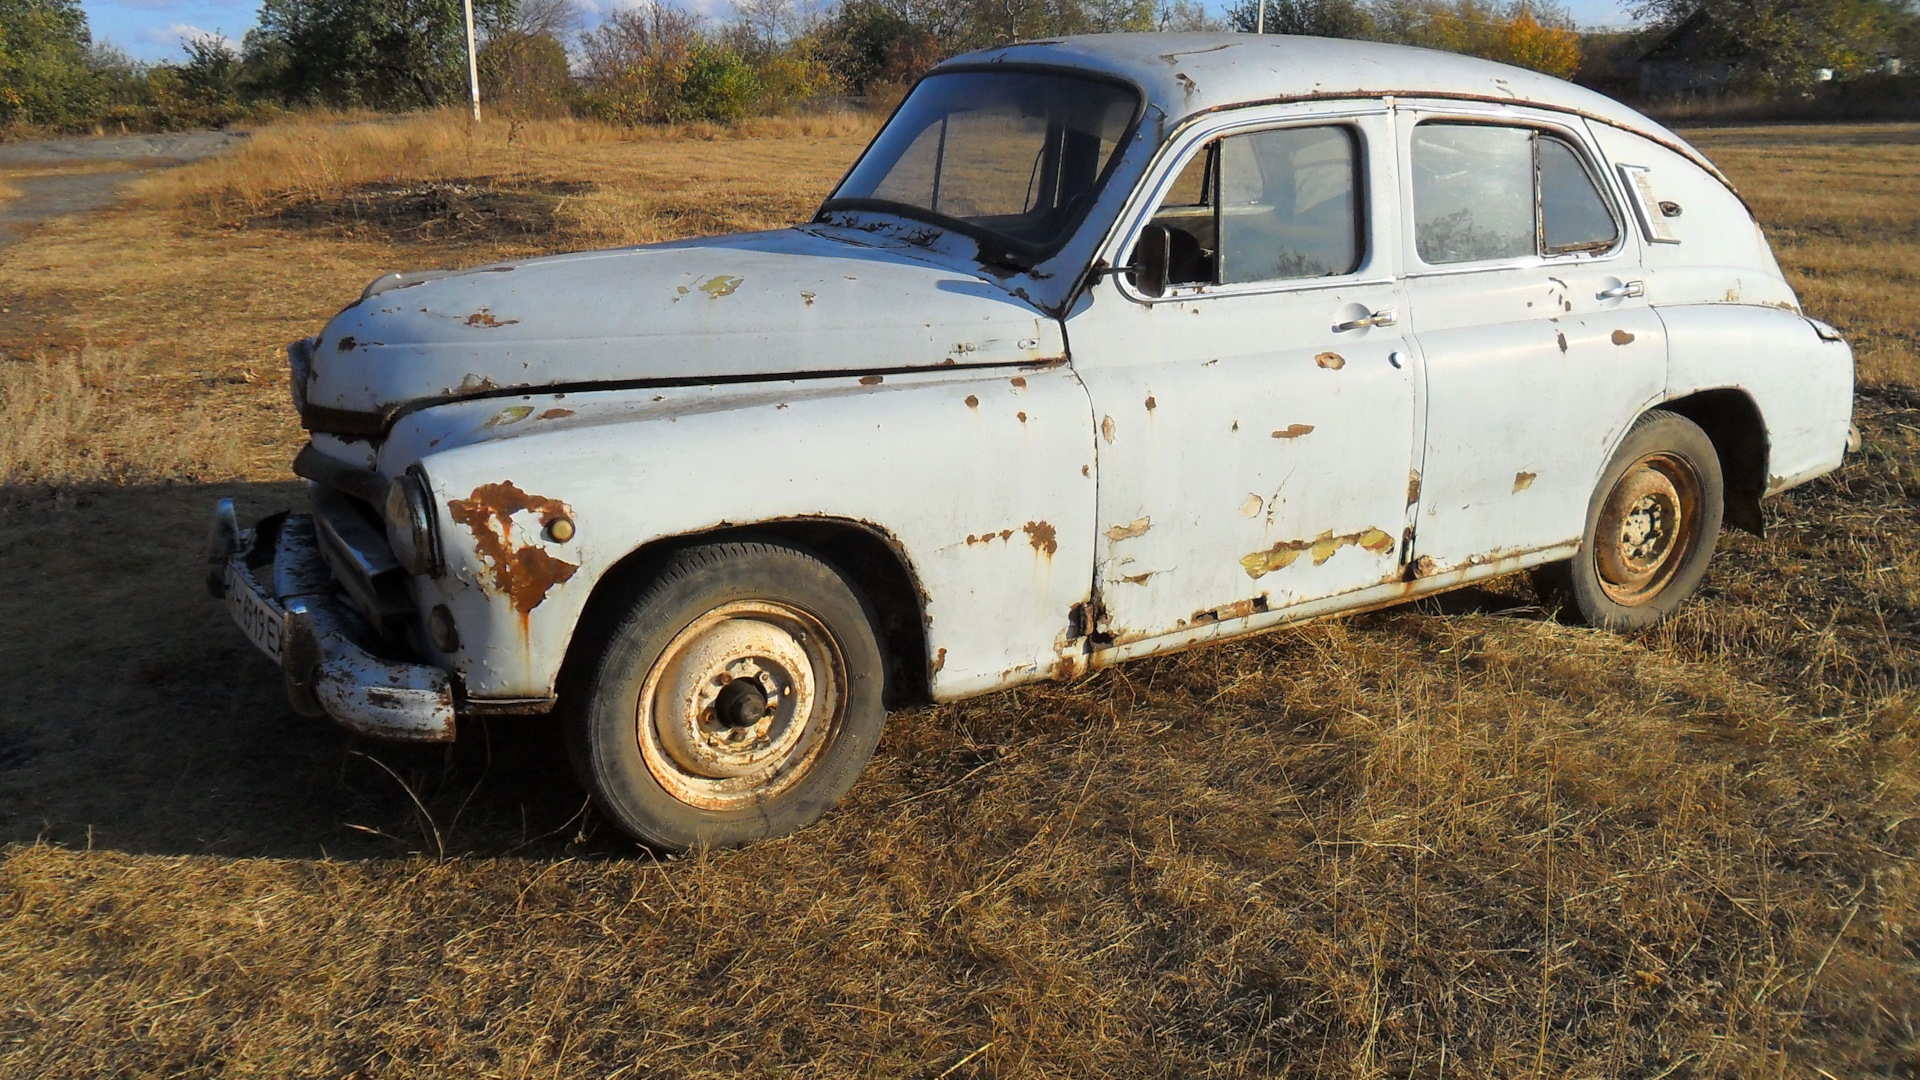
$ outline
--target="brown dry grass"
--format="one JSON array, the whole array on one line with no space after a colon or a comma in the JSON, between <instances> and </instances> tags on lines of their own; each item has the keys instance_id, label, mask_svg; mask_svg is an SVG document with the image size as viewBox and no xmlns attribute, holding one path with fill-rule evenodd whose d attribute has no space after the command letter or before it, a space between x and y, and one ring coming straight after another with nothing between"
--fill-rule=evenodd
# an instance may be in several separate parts
<instances>
[{"instance_id":1,"label":"brown dry grass","mask_svg":"<svg viewBox=\"0 0 1920 1080\"><path fill-rule=\"evenodd\" d=\"M285 463L298 439L279 390L277 350L383 270L800 217L858 149L858 133L561 142L533 155L496 139L373 179L591 182L588 206L545 237L448 242L286 225L269 185L240 213L226 196L253 165L212 162L150 181L138 204L49 227L0 255L0 364L39 364L5 385L75 403L39 436L7 405L15 478L0 505L0 669L14 674L0 720L0 1041L0 1073L28 1076L1188 1076L1912 1077L1920 1067L1920 653L1920 295L1912 250L1920 127L1698 132L1755 203L1810 310L1847 330L1862 351L1865 452L1836 475L1771 503L1769 539L1728 538L1704 595L1662 631L1623 639L1545 620L1520 582L1114 670L1073 686L1029 689L895 715L874 764L845 806L800 837L667 863L637 855L582 809L551 731L539 722L473 724L450 752L378 748L287 714L272 675L197 590L196 549L208 499L232 493L253 513L288 500ZM215 424L226 458L181 453L173 438ZM341 199L369 175L345 170L311 197Z\"/></svg>"}]
</instances>

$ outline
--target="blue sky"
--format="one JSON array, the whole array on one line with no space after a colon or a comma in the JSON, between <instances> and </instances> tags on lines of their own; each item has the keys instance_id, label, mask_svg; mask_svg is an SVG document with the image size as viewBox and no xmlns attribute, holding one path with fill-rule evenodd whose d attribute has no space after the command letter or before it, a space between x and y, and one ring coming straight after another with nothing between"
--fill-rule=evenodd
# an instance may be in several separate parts
<instances>
[{"instance_id":1,"label":"blue sky","mask_svg":"<svg viewBox=\"0 0 1920 1080\"><path fill-rule=\"evenodd\" d=\"M107 40L142 61L175 60L182 58L181 41L186 36L218 32L237 41L254 23L259 0L83 0L95 40ZM1624 5L1616 0L1570 0L1567 7L1582 25L1619 26L1630 22ZM726 0L695 0L686 6L723 15L728 9ZM1217 0L1209 0L1209 8L1223 7ZM619 0L604 5L616 6Z\"/></svg>"}]
</instances>

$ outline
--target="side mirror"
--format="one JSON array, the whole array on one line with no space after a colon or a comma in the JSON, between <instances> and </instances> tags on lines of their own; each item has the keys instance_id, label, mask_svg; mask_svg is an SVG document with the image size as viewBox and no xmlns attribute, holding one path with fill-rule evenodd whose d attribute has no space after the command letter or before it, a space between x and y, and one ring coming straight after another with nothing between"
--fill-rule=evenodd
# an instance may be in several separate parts
<instances>
[{"instance_id":1,"label":"side mirror","mask_svg":"<svg viewBox=\"0 0 1920 1080\"><path fill-rule=\"evenodd\" d=\"M1144 295L1155 298L1165 296L1171 259L1171 233L1167 227L1160 225L1149 225L1142 230L1133 252L1133 261L1130 271L1135 288Z\"/></svg>"}]
</instances>

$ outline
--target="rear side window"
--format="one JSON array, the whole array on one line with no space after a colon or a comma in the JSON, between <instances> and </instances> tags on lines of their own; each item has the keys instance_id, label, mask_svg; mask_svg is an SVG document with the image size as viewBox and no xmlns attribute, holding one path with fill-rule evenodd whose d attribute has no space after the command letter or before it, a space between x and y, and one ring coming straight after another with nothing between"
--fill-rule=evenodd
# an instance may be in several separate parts
<instances>
[{"instance_id":1,"label":"rear side window","mask_svg":"<svg viewBox=\"0 0 1920 1080\"><path fill-rule=\"evenodd\" d=\"M1610 249L1619 236L1618 221L1579 154L1563 140L1528 128L1434 123L1417 126L1411 138L1416 251L1425 263L1436 265Z\"/></svg>"},{"instance_id":2,"label":"rear side window","mask_svg":"<svg viewBox=\"0 0 1920 1080\"><path fill-rule=\"evenodd\" d=\"M1361 156L1355 131L1343 125L1277 129L1227 137L1213 142L1187 165L1157 209L1153 222L1171 230L1173 259L1168 280L1173 284L1232 284L1338 276L1354 272L1364 259L1364 232L1361 221Z\"/></svg>"}]
</instances>

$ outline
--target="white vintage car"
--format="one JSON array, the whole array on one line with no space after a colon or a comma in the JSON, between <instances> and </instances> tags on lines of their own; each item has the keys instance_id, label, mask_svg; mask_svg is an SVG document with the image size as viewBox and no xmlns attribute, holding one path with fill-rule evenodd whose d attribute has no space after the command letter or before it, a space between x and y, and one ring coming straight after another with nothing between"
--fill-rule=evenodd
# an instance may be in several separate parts
<instances>
[{"instance_id":1,"label":"white vintage car","mask_svg":"<svg viewBox=\"0 0 1920 1080\"><path fill-rule=\"evenodd\" d=\"M1594 626L1633 629L1660 621L1698 586L1724 522L1758 533L1763 498L1836 468L1850 438L1852 352L1831 327L1803 315L1751 214L1720 172L1678 136L1614 101L1540 74L1454 55L1376 44L1274 36L1137 34L1030 42L954 58L922 79L810 222L791 229L378 278L317 336L290 346L293 397L311 437L293 466L310 484L312 509L238 528L230 503L216 512L209 580L252 641L281 664L294 705L374 737L452 740L458 716L558 711L582 779L605 815L637 839L667 849L745 841L802 827L847 793L877 744L887 707L964 697L1531 570L1549 601Z\"/></svg>"}]
</instances>

